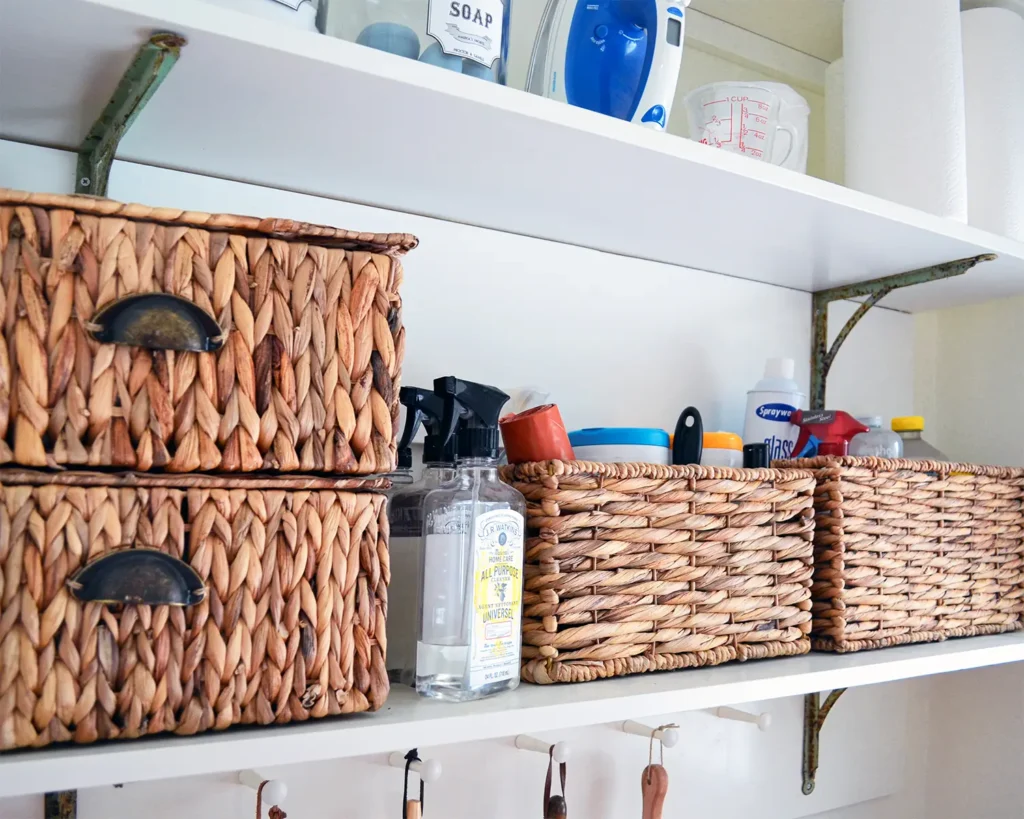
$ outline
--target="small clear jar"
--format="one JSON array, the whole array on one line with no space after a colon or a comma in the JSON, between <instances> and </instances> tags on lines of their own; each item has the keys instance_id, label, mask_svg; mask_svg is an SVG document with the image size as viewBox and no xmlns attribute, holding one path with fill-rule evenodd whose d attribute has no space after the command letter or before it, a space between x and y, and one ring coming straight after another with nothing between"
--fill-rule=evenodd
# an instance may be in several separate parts
<instances>
[{"instance_id":1,"label":"small clear jar","mask_svg":"<svg viewBox=\"0 0 1024 819\"><path fill-rule=\"evenodd\" d=\"M325 33L349 41L504 85L506 80L510 7L510 0L330 0L321 0L320 27Z\"/></svg>"}]
</instances>

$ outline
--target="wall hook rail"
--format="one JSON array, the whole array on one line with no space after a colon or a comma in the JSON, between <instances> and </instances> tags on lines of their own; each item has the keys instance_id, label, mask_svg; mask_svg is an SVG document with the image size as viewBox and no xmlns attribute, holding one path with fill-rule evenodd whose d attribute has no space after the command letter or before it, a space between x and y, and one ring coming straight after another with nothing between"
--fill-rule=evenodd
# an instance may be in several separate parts
<instances>
[{"instance_id":1,"label":"wall hook rail","mask_svg":"<svg viewBox=\"0 0 1024 819\"><path fill-rule=\"evenodd\" d=\"M434 783L441 777L443 769L440 761L436 759L418 759L409 761L406 754L400 751L396 751L389 754L388 763L390 767L411 771L417 774L424 783Z\"/></svg>"},{"instance_id":2,"label":"wall hook rail","mask_svg":"<svg viewBox=\"0 0 1024 819\"><path fill-rule=\"evenodd\" d=\"M727 706L722 706L711 709L709 713L718 718L728 720L736 721L756 725L760 732L764 732L768 730L772 723L772 718L771 714L766 712L758 713L751 713L738 709Z\"/></svg>"},{"instance_id":3,"label":"wall hook rail","mask_svg":"<svg viewBox=\"0 0 1024 819\"><path fill-rule=\"evenodd\" d=\"M802 791L804 795L809 795L814 791L816 774L818 768L820 745L820 733L828 715L847 688L834 689L821 703L819 693L806 694L805 699L803 743L803 778Z\"/></svg>"},{"instance_id":4,"label":"wall hook rail","mask_svg":"<svg viewBox=\"0 0 1024 819\"><path fill-rule=\"evenodd\" d=\"M265 783L262 794L262 801L269 806L280 806L286 800L288 791L287 783L283 780L277 779L270 779L253 770L244 770L239 772L238 779L240 784L249 788L258 793L261 784Z\"/></svg>"},{"instance_id":5,"label":"wall hook rail","mask_svg":"<svg viewBox=\"0 0 1024 819\"><path fill-rule=\"evenodd\" d=\"M106 195L110 169L120 141L176 63L186 39L178 34L160 32L152 35L140 49L123 76L110 100L88 133L79 149L76 180L76 193L102 196Z\"/></svg>"},{"instance_id":6,"label":"wall hook rail","mask_svg":"<svg viewBox=\"0 0 1024 819\"><path fill-rule=\"evenodd\" d=\"M678 744L679 738L678 726L670 725L654 728L639 722L629 720L621 723L621 730L625 733L644 737L649 740L653 739L660 742L665 748L673 748Z\"/></svg>"},{"instance_id":7,"label":"wall hook rail","mask_svg":"<svg viewBox=\"0 0 1024 819\"><path fill-rule=\"evenodd\" d=\"M997 259L996 254L988 253L858 283L819 291L812 294L812 353L810 409L825 409L826 383L830 368L841 346L855 326L871 308L895 289L964 274L979 263ZM853 299L867 297L845 324L830 347L828 343L828 306L832 301Z\"/></svg>"},{"instance_id":8,"label":"wall hook rail","mask_svg":"<svg viewBox=\"0 0 1024 819\"><path fill-rule=\"evenodd\" d=\"M536 752L551 756L554 761L560 764L568 762L571 755L571 745L566 742L551 743L528 735L517 735L514 744L517 749ZM649 736L649 729L646 735Z\"/></svg>"}]
</instances>

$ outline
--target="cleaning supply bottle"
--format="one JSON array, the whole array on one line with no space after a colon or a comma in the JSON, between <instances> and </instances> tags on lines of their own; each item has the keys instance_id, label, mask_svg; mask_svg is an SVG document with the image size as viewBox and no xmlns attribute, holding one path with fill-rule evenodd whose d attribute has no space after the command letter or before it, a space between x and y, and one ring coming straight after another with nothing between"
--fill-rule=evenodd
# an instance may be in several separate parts
<instances>
[{"instance_id":1,"label":"cleaning supply bottle","mask_svg":"<svg viewBox=\"0 0 1024 819\"><path fill-rule=\"evenodd\" d=\"M748 398L744 425L743 440L744 444L763 443L768 444L770 460L794 457L794 445L797 439L798 429L790 423L791 414L802 406L806 397L794 379L795 363L791 358L768 358L765 365L764 376L747 394Z\"/></svg>"},{"instance_id":2,"label":"cleaning supply bottle","mask_svg":"<svg viewBox=\"0 0 1024 819\"><path fill-rule=\"evenodd\" d=\"M445 401L444 428L450 429L451 419L457 416L457 463L454 480L430 493L424 501L424 557L419 640L416 661L416 689L422 695L455 702L477 699L518 687L520 676L523 570L526 503L522 494L500 481L497 468L501 445L498 420L508 396L494 387L447 377L435 380L435 393Z\"/></svg>"},{"instance_id":3,"label":"cleaning supply bottle","mask_svg":"<svg viewBox=\"0 0 1024 819\"><path fill-rule=\"evenodd\" d=\"M414 686L423 546L423 501L430 492L454 476L455 450L456 442L451 429L444 429L444 401L430 390L414 387L403 387L400 391L400 401L406 408L406 423L398 447L399 467L408 462L411 481L396 488L389 494L388 511L390 534L389 548L391 575L389 587L387 668L391 681ZM419 479L411 479L411 445L422 423L426 431L423 453L423 467ZM454 427L457 417L450 421Z\"/></svg>"},{"instance_id":4,"label":"cleaning supply bottle","mask_svg":"<svg viewBox=\"0 0 1024 819\"><path fill-rule=\"evenodd\" d=\"M857 417L858 421L869 427L869 432L856 434L849 444L849 455L854 456L869 456L894 459L903 457L903 442L899 435L883 428L881 416Z\"/></svg>"},{"instance_id":5,"label":"cleaning supply bottle","mask_svg":"<svg viewBox=\"0 0 1024 819\"><path fill-rule=\"evenodd\" d=\"M894 417L891 424L892 430L898 434L903 442L903 457L913 460L950 461L950 459L943 453L923 440L921 434L924 430L925 420L922 416L906 416L902 417Z\"/></svg>"},{"instance_id":6,"label":"cleaning supply bottle","mask_svg":"<svg viewBox=\"0 0 1024 819\"><path fill-rule=\"evenodd\" d=\"M794 451L797 458L820 456L843 456L848 454L849 441L859 433L867 432L868 428L846 412L823 410L798 410L791 415L791 423L799 428L799 436Z\"/></svg>"}]
</instances>

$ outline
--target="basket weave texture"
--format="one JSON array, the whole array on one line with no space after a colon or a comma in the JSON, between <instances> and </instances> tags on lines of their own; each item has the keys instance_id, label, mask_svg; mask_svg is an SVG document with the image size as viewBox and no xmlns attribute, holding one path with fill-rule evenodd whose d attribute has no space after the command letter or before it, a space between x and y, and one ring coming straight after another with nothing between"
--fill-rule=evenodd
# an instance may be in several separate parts
<instances>
[{"instance_id":1,"label":"basket weave texture","mask_svg":"<svg viewBox=\"0 0 1024 819\"><path fill-rule=\"evenodd\" d=\"M807 471L551 461L503 467L502 478L522 492L528 501L523 631L523 677L532 683L577 682L649 671L711 665L731 661L801 654L809 651L813 475Z\"/></svg>"},{"instance_id":2,"label":"basket weave texture","mask_svg":"<svg viewBox=\"0 0 1024 819\"><path fill-rule=\"evenodd\" d=\"M241 724L283 723L380 708L387 695L385 617L390 570L387 547L388 528L383 495L346 489L358 482L282 476L270 481L243 477L220 479L210 476L182 476L174 487L171 476L136 476L128 487L117 476L82 473L47 474L7 471L0 480L0 749L134 737L172 731L184 735ZM204 600L189 606L108 604L80 601L68 583L79 568L102 555L136 548L156 549L184 560L195 570L206 589Z\"/></svg>"},{"instance_id":3,"label":"basket weave texture","mask_svg":"<svg viewBox=\"0 0 1024 819\"><path fill-rule=\"evenodd\" d=\"M776 466L812 469L816 475L815 504L816 508L813 648L843 652L1019 630L1024 609L1024 470L953 463L861 457L823 457L775 462Z\"/></svg>"},{"instance_id":4,"label":"basket weave texture","mask_svg":"<svg viewBox=\"0 0 1024 819\"><path fill-rule=\"evenodd\" d=\"M359 233L287 221L188 212L81 197L0 191L0 462L31 466L86 465L175 472L324 471L351 474L386 472L394 468L399 384L405 341L398 290L403 277L399 256L417 244L412 235ZM85 329L97 310L129 294L170 293L191 301L215 320L227 338L217 352L176 352L98 343Z\"/></svg>"}]
</instances>

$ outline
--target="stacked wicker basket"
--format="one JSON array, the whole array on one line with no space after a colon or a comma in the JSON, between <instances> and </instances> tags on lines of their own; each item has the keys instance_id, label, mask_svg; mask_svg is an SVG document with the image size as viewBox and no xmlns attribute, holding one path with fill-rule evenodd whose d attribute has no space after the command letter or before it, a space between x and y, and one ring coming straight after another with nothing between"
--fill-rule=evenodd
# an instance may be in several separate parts
<instances>
[{"instance_id":1,"label":"stacked wicker basket","mask_svg":"<svg viewBox=\"0 0 1024 819\"><path fill-rule=\"evenodd\" d=\"M239 723L280 723L378 708L389 691L384 661L388 530L379 481L361 477L393 469L404 331L401 322L401 254L415 246L414 236L357 233L306 224L150 208L97 199L0 191L0 473L0 749L170 732L189 734Z\"/></svg>"}]
</instances>

